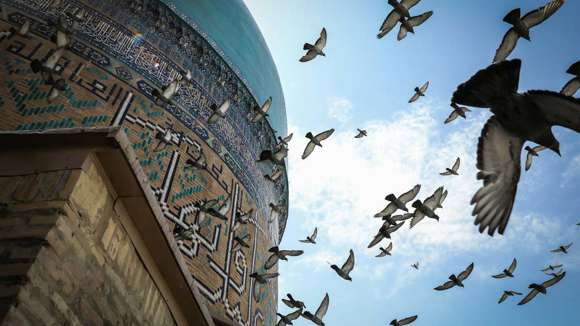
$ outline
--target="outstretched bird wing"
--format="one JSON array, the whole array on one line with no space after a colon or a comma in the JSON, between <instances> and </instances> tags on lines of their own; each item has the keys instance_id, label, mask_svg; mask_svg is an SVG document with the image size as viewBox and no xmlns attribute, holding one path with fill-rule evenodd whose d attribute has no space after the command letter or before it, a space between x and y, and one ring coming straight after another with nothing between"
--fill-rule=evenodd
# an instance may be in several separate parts
<instances>
[{"instance_id":1,"label":"outstretched bird wing","mask_svg":"<svg viewBox=\"0 0 580 326\"><path fill-rule=\"evenodd\" d=\"M530 169L533 162L533 158L534 156L532 153L528 152L526 157L525 170L527 171ZM542 146L537 146L532 149L536 153L546 149L546 147Z\"/></svg>"},{"instance_id":2,"label":"outstretched bird wing","mask_svg":"<svg viewBox=\"0 0 580 326\"><path fill-rule=\"evenodd\" d=\"M453 281L448 281L443 284L434 288L434 290L441 291L446 290L451 288L455 285Z\"/></svg>"},{"instance_id":3,"label":"outstretched bird wing","mask_svg":"<svg viewBox=\"0 0 580 326\"><path fill-rule=\"evenodd\" d=\"M300 58L299 62L307 62L312 60L313 59L317 56L317 53L315 49L313 48L309 50L308 50L306 54Z\"/></svg>"},{"instance_id":4,"label":"outstretched bird wing","mask_svg":"<svg viewBox=\"0 0 580 326\"><path fill-rule=\"evenodd\" d=\"M533 289L517 304L519 305L523 305L527 303L537 296L537 295L539 292L537 290Z\"/></svg>"},{"instance_id":5,"label":"outstretched bird wing","mask_svg":"<svg viewBox=\"0 0 580 326\"><path fill-rule=\"evenodd\" d=\"M511 264L508 268L508 271L513 274L515 270L517 267L517 260L518 259L514 258Z\"/></svg>"},{"instance_id":6,"label":"outstretched bird wing","mask_svg":"<svg viewBox=\"0 0 580 326\"><path fill-rule=\"evenodd\" d=\"M425 93L427 90L429 86L429 81L427 81L427 82L423 84L420 88L420 91L423 93Z\"/></svg>"},{"instance_id":7,"label":"outstretched bird wing","mask_svg":"<svg viewBox=\"0 0 580 326\"><path fill-rule=\"evenodd\" d=\"M281 250L279 251L280 255L289 256L299 256L303 254L305 252L301 250Z\"/></svg>"},{"instance_id":8,"label":"outstretched bird wing","mask_svg":"<svg viewBox=\"0 0 580 326\"><path fill-rule=\"evenodd\" d=\"M548 288L554 285L560 281L565 277L566 273L567 272L564 272L556 276L551 279L546 281L543 283L542 284L543 287Z\"/></svg>"},{"instance_id":9,"label":"outstretched bird wing","mask_svg":"<svg viewBox=\"0 0 580 326\"><path fill-rule=\"evenodd\" d=\"M380 217L389 216L394 213L397 209L396 205L394 203L390 202L382 211L374 215L374 217Z\"/></svg>"},{"instance_id":10,"label":"outstretched bird wing","mask_svg":"<svg viewBox=\"0 0 580 326\"><path fill-rule=\"evenodd\" d=\"M409 101L407 102L412 103L418 100L420 96L419 93L416 92L409 100Z\"/></svg>"},{"instance_id":11,"label":"outstretched bird wing","mask_svg":"<svg viewBox=\"0 0 580 326\"><path fill-rule=\"evenodd\" d=\"M397 11L396 10L392 10L387 16L383 22L379 30L380 30L379 35L378 33L377 38L381 39L383 37L387 34L394 28L401 17Z\"/></svg>"},{"instance_id":12,"label":"outstretched bird wing","mask_svg":"<svg viewBox=\"0 0 580 326\"><path fill-rule=\"evenodd\" d=\"M540 111L545 119L552 125L556 125L568 128L580 133L580 100L575 98L558 93L549 91L527 91L524 95L533 102Z\"/></svg>"},{"instance_id":13,"label":"outstretched bird wing","mask_svg":"<svg viewBox=\"0 0 580 326\"><path fill-rule=\"evenodd\" d=\"M420 190L421 186L422 185L416 184L412 189L405 193L399 196L398 199L402 202L406 204L407 203L414 199L418 194Z\"/></svg>"},{"instance_id":14,"label":"outstretched bird wing","mask_svg":"<svg viewBox=\"0 0 580 326\"><path fill-rule=\"evenodd\" d=\"M493 61L494 63L502 61L506 59L513 50L518 42L519 36L515 28L510 28L505 34L499 47L496 51Z\"/></svg>"},{"instance_id":15,"label":"outstretched bird wing","mask_svg":"<svg viewBox=\"0 0 580 326\"><path fill-rule=\"evenodd\" d=\"M310 141L307 145L303 153L302 158L302 159L306 159L314 150L316 145L315 144L314 142Z\"/></svg>"},{"instance_id":16,"label":"outstretched bird wing","mask_svg":"<svg viewBox=\"0 0 580 326\"><path fill-rule=\"evenodd\" d=\"M521 19L524 24L529 28L531 28L541 23L546 20L552 15L564 4L564 0L552 0L545 5L539 8L528 13Z\"/></svg>"},{"instance_id":17,"label":"outstretched bird wing","mask_svg":"<svg viewBox=\"0 0 580 326\"><path fill-rule=\"evenodd\" d=\"M402 0L401 3L401 5L405 7L405 8L409 10L410 9L420 2L420 0Z\"/></svg>"},{"instance_id":18,"label":"outstretched bird wing","mask_svg":"<svg viewBox=\"0 0 580 326\"><path fill-rule=\"evenodd\" d=\"M353 250L351 249L349 252L349 256L346 262L342 265L341 269L344 273L348 274L349 273L353 270L355 262L355 259Z\"/></svg>"},{"instance_id":19,"label":"outstretched bird wing","mask_svg":"<svg viewBox=\"0 0 580 326\"><path fill-rule=\"evenodd\" d=\"M419 26L424 23L427 19L431 17L433 13L433 11L428 11L420 15L409 18L407 22L412 26L415 27ZM426 89L425 87L425 90L422 89L423 93Z\"/></svg>"},{"instance_id":20,"label":"outstretched bird wing","mask_svg":"<svg viewBox=\"0 0 580 326\"><path fill-rule=\"evenodd\" d=\"M318 142L322 141L328 138L333 134L335 130L334 129L330 129L316 135L315 137Z\"/></svg>"},{"instance_id":21,"label":"outstretched bird wing","mask_svg":"<svg viewBox=\"0 0 580 326\"><path fill-rule=\"evenodd\" d=\"M371 248L375 246L377 244L384 239L384 237L380 231L369 244L367 248Z\"/></svg>"},{"instance_id":22,"label":"outstretched bird wing","mask_svg":"<svg viewBox=\"0 0 580 326\"><path fill-rule=\"evenodd\" d=\"M457 172L460 166L460 158L458 157L452 167L452 170L456 172Z\"/></svg>"},{"instance_id":23,"label":"outstretched bird wing","mask_svg":"<svg viewBox=\"0 0 580 326\"><path fill-rule=\"evenodd\" d=\"M438 187L435 192L423 202L424 205L432 210L435 210L437 206L438 206L440 202L444 192L444 188L442 187Z\"/></svg>"},{"instance_id":24,"label":"outstretched bird wing","mask_svg":"<svg viewBox=\"0 0 580 326\"><path fill-rule=\"evenodd\" d=\"M483 180L483 187L478 190L471 200L471 205L476 204L471 215L476 216L475 223L478 227L481 234L488 227L488 233L491 237L499 227L500 235L504 232L509 220L513 206L520 176L520 157L523 143L522 139L510 133L497 121L495 117L491 117L487 122L482 131L478 146L477 167L480 171L476 178Z\"/></svg>"},{"instance_id":25,"label":"outstretched bird wing","mask_svg":"<svg viewBox=\"0 0 580 326\"><path fill-rule=\"evenodd\" d=\"M460 280L463 281L469 277L469 276L472 272L474 268L474 263L472 263L466 268L467 269L463 271L456 277Z\"/></svg>"},{"instance_id":26,"label":"outstretched bird wing","mask_svg":"<svg viewBox=\"0 0 580 326\"><path fill-rule=\"evenodd\" d=\"M407 325L415 321L418 317L417 315L409 317L408 317L401 320L400 319L398 325Z\"/></svg>"},{"instance_id":27,"label":"outstretched bird wing","mask_svg":"<svg viewBox=\"0 0 580 326\"><path fill-rule=\"evenodd\" d=\"M271 268L277 263L279 259L278 255L274 254L271 254L265 263L264 268L267 270Z\"/></svg>"},{"instance_id":28,"label":"outstretched bird wing","mask_svg":"<svg viewBox=\"0 0 580 326\"><path fill-rule=\"evenodd\" d=\"M568 96L573 96L580 88L580 78L576 77L575 77L565 84L561 91L561 94Z\"/></svg>"},{"instance_id":29,"label":"outstretched bird wing","mask_svg":"<svg viewBox=\"0 0 580 326\"><path fill-rule=\"evenodd\" d=\"M310 235L311 240L314 240L312 241L316 240L317 236L317 235L318 230L316 226L311 236Z\"/></svg>"},{"instance_id":30,"label":"outstretched bird wing","mask_svg":"<svg viewBox=\"0 0 580 326\"><path fill-rule=\"evenodd\" d=\"M290 320L295 320L301 316L302 312L302 308L299 309L285 316Z\"/></svg>"},{"instance_id":31,"label":"outstretched bird wing","mask_svg":"<svg viewBox=\"0 0 580 326\"><path fill-rule=\"evenodd\" d=\"M444 122L444 124L447 124L455 120L460 116L459 113L456 112L458 111L452 110L448 117Z\"/></svg>"},{"instance_id":32,"label":"outstretched bird wing","mask_svg":"<svg viewBox=\"0 0 580 326\"><path fill-rule=\"evenodd\" d=\"M503 302L508 298L508 294L507 294L504 292L500 298L498 302L498 304Z\"/></svg>"},{"instance_id":33,"label":"outstretched bird wing","mask_svg":"<svg viewBox=\"0 0 580 326\"><path fill-rule=\"evenodd\" d=\"M316 312L315 315L318 319L322 320L326 313L328 309L329 303L329 297L327 293L324 298Z\"/></svg>"},{"instance_id":34,"label":"outstretched bird wing","mask_svg":"<svg viewBox=\"0 0 580 326\"><path fill-rule=\"evenodd\" d=\"M319 48L319 49L323 49L326 45L327 39L327 33L325 28L324 27L321 31L319 39L316 41L315 46Z\"/></svg>"}]
</instances>

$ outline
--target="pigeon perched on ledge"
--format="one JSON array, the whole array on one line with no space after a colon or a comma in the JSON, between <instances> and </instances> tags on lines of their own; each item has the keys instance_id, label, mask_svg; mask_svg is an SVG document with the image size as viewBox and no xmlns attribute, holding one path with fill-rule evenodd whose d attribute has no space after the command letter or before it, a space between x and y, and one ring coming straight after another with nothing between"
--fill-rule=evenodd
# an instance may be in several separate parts
<instances>
[{"instance_id":1,"label":"pigeon perched on ledge","mask_svg":"<svg viewBox=\"0 0 580 326\"><path fill-rule=\"evenodd\" d=\"M519 58L494 64L478 72L466 82L459 86L452 96L452 102L474 107L489 108L494 115L488 120L482 131L478 146L477 157L478 179L483 181L483 185L473 197L471 203L475 205L472 215L476 216L475 224L479 226L479 231L484 232L487 228L489 236L493 236L496 231L503 234L507 226L513 207L520 175L520 156L525 141L532 141L560 154L560 144L551 131L552 126L557 125L580 132L580 100L550 91L529 91L523 94L517 93L521 63Z\"/></svg>"}]
</instances>

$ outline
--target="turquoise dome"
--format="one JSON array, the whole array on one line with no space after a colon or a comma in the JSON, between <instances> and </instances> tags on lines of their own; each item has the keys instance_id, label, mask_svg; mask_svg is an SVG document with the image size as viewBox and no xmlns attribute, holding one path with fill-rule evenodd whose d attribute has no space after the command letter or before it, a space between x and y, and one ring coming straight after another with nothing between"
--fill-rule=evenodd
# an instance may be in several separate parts
<instances>
[{"instance_id":1,"label":"turquoise dome","mask_svg":"<svg viewBox=\"0 0 580 326\"><path fill-rule=\"evenodd\" d=\"M162 0L181 16L185 15L190 23L195 24L195 28L206 37L218 51L222 53L227 62L233 65L233 69L238 71L253 95L261 105L270 95L273 99L268 120L278 135L283 136L287 134L287 125L284 98L277 70L269 50L261 33L250 12L242 0Z\"/></svg>"}]
</instances>

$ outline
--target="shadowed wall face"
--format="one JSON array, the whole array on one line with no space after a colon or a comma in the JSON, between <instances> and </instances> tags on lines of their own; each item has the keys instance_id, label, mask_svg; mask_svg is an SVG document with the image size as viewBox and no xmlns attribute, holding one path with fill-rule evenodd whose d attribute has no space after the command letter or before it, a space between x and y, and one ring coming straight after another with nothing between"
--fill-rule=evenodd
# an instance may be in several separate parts
<instances>
[{"instance_id":1,"label":"shadowed wall face","mask_svg":"<svg viewBox=\"0 0 580 326\"><path fill-rule=\"evenodd\" d=\"M209 43L200 27L179 16L169 7L158 1L61 1L59 7L52 6L52 1L0 1L7 12L7 20L0 19L0 30L19 27L30 21L30 33L26 36L14 35L0 39L0 127L4 131L38 131L59 128L121 127L127 135L162 210L167 228L172 232L192 227L192 238L178 241L179 248L193 277L213 316L218 319L248 325L256 323L273 324L275 317L277 294L277 282L255 286L249 275L255 271L262 272L267 249L280 241L286 222L286 215L271 219L269 203L287 203L287 182L285 176L275 185L262 177L272 172L272 164L255 163L261 151L275 147L275 127L280 135L285 132L285 121L271 124L266 120L251 125L246 117L262 99L246 83L252 76L243 76L245 70L232 66L218 47ZM33 73L30 65L32 60L44 60L55 51L55 43L50 41L56 30L50 21L55 21L61 13L82 16L70 44L54 68L54 75L66 81L66 89L55 98L49 100L51 88L41 74ZM193 80L183 86L169 104L158 101L152 94L189 70ZM205 201L215 199L230 206L224 219L199 217L198 207ZM225 118L214 124L207 124L211 105L219 105L228 99L232 104ZM253 210L248 223L234 228L236 216ZM283 98L276 99L275 115L283 115ZM205 168L197 168L188 163L203 158L208 162ZM249 248L237 245L234 240L235 236L246 237ZM171 133L170 141L160 143L156 136ZM265 51L262 43L254 51Z\"/></svg>"}]
</instances>

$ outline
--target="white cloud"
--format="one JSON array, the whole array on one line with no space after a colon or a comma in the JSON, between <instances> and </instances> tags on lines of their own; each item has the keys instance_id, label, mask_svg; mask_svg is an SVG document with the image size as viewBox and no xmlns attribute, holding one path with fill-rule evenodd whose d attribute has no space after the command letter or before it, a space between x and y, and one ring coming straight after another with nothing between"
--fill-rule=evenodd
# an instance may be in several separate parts
<instances>
[{"instance_id":1,"label":"white cloud","mask_svg":"<svg viewBox=\"0 0 580 326\"><path fill-rule=\"evenodd\" d=\"M351 118L351 111L353 106L350 100L345 98L335 97L327 98L328 112L329 117L341 123L347 123Z\"/></svg>"},{"instance_id":2,"label":"white cloud","mask_svg":"<svg viewBox=\"0 0 580 326\"><path fill-rule=\"evenodd\" d=\"M306 160L301 160L299 148L306 146L306 140L298 139L292 144L289 159L290 201L290 218L292 222L303 226L305 234L319 226L319 243L323 241L325 250L314 255L313 260L320 261L338 257L339 262L350 247L359 256L373 257L378 251L378 246L369 251L366 247L380 226L382 221L371 217L388 203L383 198L390 193L400 194L418 183L423 185L418 198L423 199L430 195L436 188L443 185L450 191L447 199L439 213L441 222L427 219L411 230L407 226L393 235L394 253L409 264L419 259L425 265L464 253L485 250L499 250L509 245L540 249L548 238L562 229L557 222L531 216L513 216L506 236L489 237L478 233L471 216L470 198L481 185L475 178L475 160L477 140L485 118L484 114L470 116L467 121L461 120L450 126L452 132L443 136L438 132L443 122L435 120L432 114L434 109L418 105L407 111L396 115L392 121L373 121L364 126L370 136L362 139L354 139L350 131L338 131ZM457 156L461 157L460 176L443 177L438 174L452 164ZM360 273L369 278L379 278L390 269L386 267L379 268L373 267L372 272ZM300 133L296 127L291 127L292 131ZM297 220L301 216L308 217L304 220ZM363 272L364 266L356 267Z\"/></svg>"}]
</instances>

